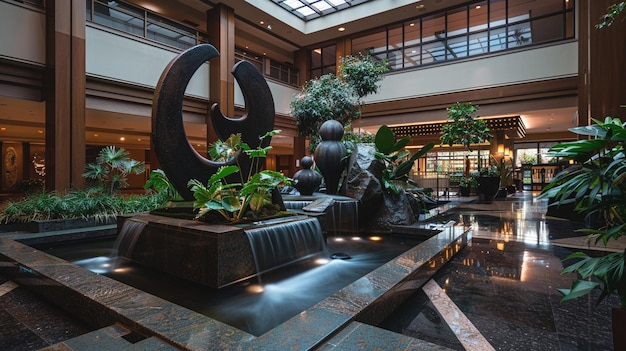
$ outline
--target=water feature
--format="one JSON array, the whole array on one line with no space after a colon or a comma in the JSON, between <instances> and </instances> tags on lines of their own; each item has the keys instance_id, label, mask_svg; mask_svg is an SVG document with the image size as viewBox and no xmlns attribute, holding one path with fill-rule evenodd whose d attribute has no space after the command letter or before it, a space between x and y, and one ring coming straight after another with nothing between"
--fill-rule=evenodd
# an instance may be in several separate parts
<instances>
[{"instance_id":1,"label":"water feature","mask_svg":"<svg viewBox=\"0 0 626 351\"><path fill-rule=\"evenodd\" d=\"M255 262L257 274L305 259L325 252L326 246L319 221L315 218L307 218L302 220L286 222L280 225L261 226L254 228L244 230L249 239L250 245Z\"/></svg>"},{"instance_id":2,"label":"water feature","mask_svg":"<svg viewBox=\"0 0 626 351\"><path fill-rule=\"evenodd\" d=\"M117 238L113 247L112 257L132 257L133 252L138 239L141 233L147 224L147 222L133 218L125 220L120 230Z\"/></svg>"},{"instance_id":3,"label":"water feature","mask_svg":"<svg viewBox=\"0 0 626 351\"><path fill-rule=\"evenodd\" d=\"M307 196L303 196L283 195L283 203L288 210L309 214L314 211L307 211L308 206L317 202L328 200L326 208L315 209L315 212L322 212L326 215L321 219L323 229L328 232L337 233L359 233L359 203L354 199L348 197L337 195L330 195L319 193L314 193L313 195Z\"/></svg>"},{"instance_id":4,"label":"water feature","mask_svg":"<svg viewBox=\"0 0 626 351\"><path fill-rule=\"evenodd\" d=\"M349 260L323 260L313 257L263 274L263 286L259 285L256 278L247 279L220 289L204 286L151 269L127 260L111 257L114 243L113 239L103 242L89 242L44 249L48 253L73 262L85 268L127 284L248 332L259 336L365 275L385 263L418 244L420 240L395 237L329 235L328 240L328 253L342 252L352 256ZM359 288L364 290L375 289L363 283Z\"/></svg>"}]
</instances>

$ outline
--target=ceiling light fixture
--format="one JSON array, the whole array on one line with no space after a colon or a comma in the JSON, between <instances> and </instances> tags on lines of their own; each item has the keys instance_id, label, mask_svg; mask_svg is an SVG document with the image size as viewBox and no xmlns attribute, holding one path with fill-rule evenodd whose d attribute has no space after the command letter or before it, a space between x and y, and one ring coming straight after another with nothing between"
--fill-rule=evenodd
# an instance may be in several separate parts
<instances>
[{"instance_id":1,"label":"ceiling light fixture","mask_svg":"<svg viewBox=\"0 0 626 351\"><path fill-rule=\"evenodd\" d=\"M417 6L416 4L416 9L422 9L426 6L423 4L418 4Z\"/></svg>"},{"instance_id":2,"label":"ceiling light fixture","mask_svg":"<svg viewBox=\"0 0 626 351\"><path fill-rule=\"evenodd\" d=\"M346 30L346 28L344 27L339 27L338 30L340 32L342 32Z\"/></svg>"}]
</instances>

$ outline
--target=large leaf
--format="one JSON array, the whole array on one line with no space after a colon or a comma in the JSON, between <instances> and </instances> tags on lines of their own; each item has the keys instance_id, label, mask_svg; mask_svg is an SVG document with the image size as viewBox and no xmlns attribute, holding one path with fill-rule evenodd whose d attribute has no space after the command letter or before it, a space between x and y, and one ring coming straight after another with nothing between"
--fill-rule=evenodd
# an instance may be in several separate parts
<instances>
[{"instance_id":1,"label":"large leaf","mask_svg":"<svg viewBox=\"0 0 626 351\"><path fill-rule=\"evenodd\" d=\"M395 139L395 135L391 129L387 125L382 125L378 130L375 136L375 145L377 150L382 153L386 155L390 154L394 151L394 147L396 142Z\"/></svg>"},{"instance_id":2,"label":"large leaf","mask_svg":"<svg viewBox=\"0 0 626 351\"><path fill-rule=\"evenodd\" d=\"M585 280L578 280L573 283L571 289L556 289L560 292L565 295L561 300L561 302L567 301L573 299L584 296L590 293L591 291L599 286L598 282L589 281Z\"/></svg>"}]
</instances>

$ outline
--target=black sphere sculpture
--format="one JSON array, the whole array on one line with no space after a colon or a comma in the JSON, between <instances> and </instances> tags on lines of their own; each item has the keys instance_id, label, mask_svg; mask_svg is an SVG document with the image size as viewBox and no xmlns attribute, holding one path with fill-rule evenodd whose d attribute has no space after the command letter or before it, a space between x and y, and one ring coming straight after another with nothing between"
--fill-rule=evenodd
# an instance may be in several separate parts
<instances>
[{"instance_id":1,"label":"black sphere sculpture","mask_svg":"<svg viewBox=\"0 0 626 351\"><path fill-rule=\"evenodd\" d=\"M293 177L293 186L298 190L301 195L312 195L314 191L318 188L322 180L322 176L317 172L311 168L313 165L313 159L309 156L304 156L301 160L302 169L296 172Z\"/></svg>"},{"instance_id":2,"label":"black sphere sculpture","mask_svg":"<svg viewBox=\"0 0 626 351\"><path fill-rule=\"evenodd\" d=\"M173 59L164 70L157 85L153 101L152 122L152 139L153 147L161 167L176 189L185 200L194 200L193 194L186 185L193 178L205 184L220 166L235 163L216 162L203 157L189 143L184 128L182 115L184 95L187 86L194 73L205 62L219 55L218 51L211 44L201 44L186 50ZM272 138L264 138L262 146L260 137L273 129L275 109L271 92L263 76L254 65L246 61L240 61L232 68L232 73L239 84L245 100L248 113L241 118L235 119L223 116L216 103L211 107L211 118L213 127L221 140L226 140L231 134L242 133L242 141L252 148L268 146ZM237 156L242 174L248 174L251 166L250 159L242 153ZM259 170L254 168L253 173Z\"/></svg>"},{"instance_id":3,"label":"black sphere sculpture","mask_svg":"<svg viewBox=\"0 0 626 351\"><path fill-rule=\"evenodd\" d=\"M324 178L326 185L326 193L334 195L338 193L339 182L344 168L343 159L346 155L346 150L345 145L340 141L344 133L342 124L335 120L328 120L321 125L319 133L322 140L315 150L314 157L317 165Z\"/></svg>"}]
</instances>

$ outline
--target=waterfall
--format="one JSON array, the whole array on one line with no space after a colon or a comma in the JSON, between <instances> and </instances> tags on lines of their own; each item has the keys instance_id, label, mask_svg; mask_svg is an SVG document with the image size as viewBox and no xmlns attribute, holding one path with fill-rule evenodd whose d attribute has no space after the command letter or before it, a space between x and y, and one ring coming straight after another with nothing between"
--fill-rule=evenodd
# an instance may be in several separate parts
<instances>
[{"instance_id":1,"label":"waterfall","mask_svg":"<svg viewBox=\"0 0 626 351\"><path fill-rule=\"evenodd\" d=\"M147 222L132 218L127 218L124 222L113 247L111 255L113 257L125 257L129 258L131 257L136 243L144 228L147 224Z\"/></svg>"},{"instance_id":2,"label":"waterfall","mask_svg":"<svg viewBox=\"0 0 626 351\"><path fill-rule=\"evenodd\" d=\"M322 253L326 252L326 243L318 220L314 218L309 218L301 220L293 221L245 230L248 237L256 265L257 273L260 273Z\"/></svg>"}]
</instances>

